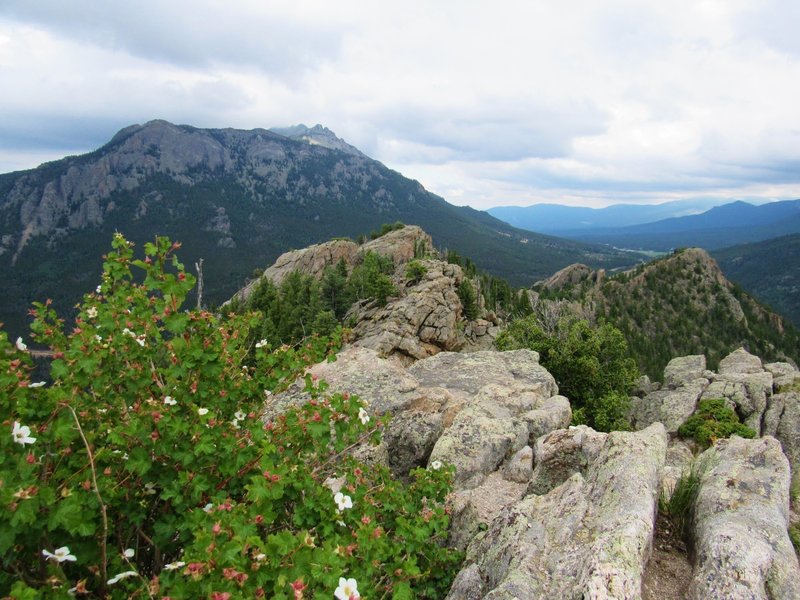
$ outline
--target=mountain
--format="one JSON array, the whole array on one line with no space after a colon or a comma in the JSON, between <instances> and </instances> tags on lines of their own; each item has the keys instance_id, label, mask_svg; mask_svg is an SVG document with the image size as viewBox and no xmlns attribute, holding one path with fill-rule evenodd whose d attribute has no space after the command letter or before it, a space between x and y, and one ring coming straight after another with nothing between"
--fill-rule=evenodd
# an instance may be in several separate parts
<instances>
[{"instance_id":1,"label":"mountain","mask_svg":"<svg viewBox=\"0 0 800 600\"><path fill-rule=\"evenodd\" d=\"M606 320L622 331L641 370L656 379L672 357L690 354L703 354L708 358L709 368L715 369L721 358L742 345L769 360L800 360L800 334L791 323L762 305L739 287L728 281L713 258L704 249L692 248L677 251L668 256L637 267L633 270L608 277L601 271L594 271L582 265L572 265L535 286L542 304L538 311L550 314L566 311L596 320Z\"/></svg>"},{"instance_id":2,"label":"mountain","mask_svg":"<svg viewBox=\"0 0 800 600\"><path fill-rule=\"evenodd\" d=\"M269 130L203 129L160 121L126 127L97 151L52 162L31 170L0 175L0 275L4 290L0 303L0 319L10 331L22 333L26 310L32 301L52 298L62 313L96 285L100 274L100 256L117 230L139 245L159 234L183 242L182 257L190 265L203 258L206 302L219 303L241 287L254 270L275 259L280 253L338 236L358 236L380 228L383 223L398 221L422 226L433 238L435 244L474 258L477 265L523 286L577 261L611 269L637 260L630 254L518 230L481 211L452 206L417 183L365 156L321 126L292 128L283 135Z\"/></svg>"},{"instance_id":3,"label":"mountain","mask_svg":"<svg viewBox=\"0 0 800 600\"><path fill-rule=\"evenodd\" d=\"M738 245L714 251L713 255L728 278L737 283L761 301L772 307L790 319L796 327L800 327L800 233L755 243Z\"/></svg>"},{"instance_id":4,"label":"mountain","mask_svg":"<svg viewBox=\"0 0 800 600\"><path fill-rule=\"evenodd\" d=\"M590 230L566 229L550 232L556 235L586 242L607 244L620 248L633 248L660 251L667 251L681 247L701 247L711 250L729 246L734 242L743 243L760 241L784 235L800 232L800 199L763 204L758 206L739 201L713 208L701 214L667 219L654 222L624 227L602 228Z\"/></svg>"},{"instance_id":5,"label":"mountain","mask_svg":"<svg viewBox=\"0 0 800 600\"><path fill-rule=\"evenodd\" d=\"M702 213L722 203L718 200L706 199L674 201L651 205L618 204L598 209L586 207L578 207L555 204L539 204L525 207L513 206L494 207L487 210L489 214L516 227L542 233L565 231L573 232L608 227L621 227L652 222L674 217L679 217Z\"/></svg>"}]
</instances>

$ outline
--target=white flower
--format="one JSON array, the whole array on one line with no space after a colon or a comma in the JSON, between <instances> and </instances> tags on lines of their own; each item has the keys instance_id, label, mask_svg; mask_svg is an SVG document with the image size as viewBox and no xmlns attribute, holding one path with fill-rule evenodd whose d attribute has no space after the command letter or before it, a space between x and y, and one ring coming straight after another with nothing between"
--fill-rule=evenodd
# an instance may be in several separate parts
<instances>
[{"instance_id":1,"label":"white flower","mask_svg":"<svg viewBox=\"0 0 800 600\"><path fill-rule=\"evenodd\" d=\"M15 343L16 347L18 350L23 352L27 351L27 346L23 341L22 337L18 337Z\"/></svg>"},{"instance_id":2,"label":"white flower","mask_svg":"<svg viewBox=\"0 0 800 600\"><path fill-rule=\"evenodd\" d=\"M213 505L212 503L208 503L203 507L203 511L207 513L210 513L213 509Z\"/></svg>"},{"instance_id":3,"label":"white flower","mask_svg":"<svg viewBox=\"0 0 800 600\"><path fill-rule=\"evenodd\" d=\"M36 440L36 438L30 437L30 427L22 425L18 422L16 420L13 425L12 436L15 442L20 444L24 446L26 444L33 444Z\"/></svg>"},{"instance_id":4,"label":"white flower","mask_svg":"<svg viewBox=\"0 0 800 600\"><path fill-rule=\"evenodd\" d=\"M243 411L239 410L234 414L234 418L239 421L246 419L246 415Z\"/></svg>"},{"instance_id":5,"label":"white flower","mask_svg":"<svg viewBox=\"0 0 800 600\"><path fill-rule=\"evenodd\" d=\"M370 420L370 418L368 414L364 408L363 407L359 409L358 417L360 420L362 424L366 425Z\"/></svg>"},{"instance_id":6,"label":"white flower","mask_svg":"<svg viewBox=\"0 0 800 600\"><path fill-rule=\"evenodd\" d=\"M182 567L186 564L184 561L177 561L168 564L164 566L164 570L170 571L178 569Z\"/></svg>"},{"instance_id":7,"label":"white flower","mask_svg":"<svg viewBox=\"0 0 800 600\"><path fill-rule=\"evenodd\" d=\"M87 316L92 319L96 318L98 314L98 311L96 307L93 306L89 308L86 311Z\"/></svg>"},{"instance_id":8,"label":"white flower","mask_svg":"<svg viewBox=\"0 0 800 600\"><path fill-rule=\"evenodd\" d=\"M94 336L97 342L102 342L102 337L100 335L96 335Z\"/></svg>"},{"instance_id":9,"label":"white flower","mask_svg":"<svg viewBox=\"0 0 800 600\"><path fill-rule=\"evenodd\" d=\"M52 553L47 550L42 549L42 554L48 559L54 559L59 563L67 561L75 561L77 560L76 556L70 553L68 546L64 546L56 549Z\"/></svg>"},{"instance_id":10,"label":"white flower","mask_svg":"<svg viewBox=\"0 0 800 600\"><path fill-rule=\"evenodd\" d=\"M198 410L197 411L200 416L202 416L206 415L209 411L209 409L205 408L198 408Z\"/></svg>"},{"instance_id":11,"label":"white flower","mask_svg":"<svg viewBox=\"0 0 800 600\"><path fill-rule=\"evenodd\" d=\"M177 401L175 400L170 396L166 396L164 399L164 404L171 406L177 405Z\"/></svg>"},{"instance_id":12,"label":"white flower","mask_svg":"<svg viewBox=\"0 0 800 600\"><path fill-rule=\"evenodd\" d=\"M147 482L144 487L145 489L145 493L148 495L152 495L157 493L155 487L155 483L151 482Z\"/></svg>"},{"instance_id":13,"label":"white flower","mask_svg":"<svg viewBox=\"0 0 800 600\"><path fill-rule=\"evenodd\" d=\"M260 348L264 347L268 345L268 341L267 339L263 339L258 342L255 345L256 348Z\"/></svg>"},{"instance_id":14,"label":"white flower","mask_svg":"<svg viewBox=\"0 0 800 600\"><path fill-rule=\"evenodd\" d=\"M42 387L46 385L46 382L44 381L39 381L41 382L32 383L28 386L31 388L37 388Z\"/></svg>"},{"instance_id":15,"label":"white flower","mask_svg":"<svg viewBox=\"0 0 800 600\"><path fill-rule=\"evenodd\" d=\"M145 334L139 335L136 334L127 327L123 329L122 333L129 336L133 337L138 344L142 347L144 347L146 338Z\"/></svg>"},{"instance_id":16,"label":"white flower","mask_svg":"<svg viewBox=\"0 0 800 600\"><path fill-rule=\"evenodd\" d=\"M259 553L252 558L257 561L262 561L266 559L266 554L262 553Z\"/></svg>"},{"instance_id":17,"label":"white flower","mask_svg":"<svg viewBox=\"0 0 800 600\"><path fill-rule=\"evenodd\" d=\"M239 421L237 419L233 419L231 422L232 427L235 429L240 429Z\"/></svg>"},{"instance_id":18,"label":"white flower","mask_svg":"<svg viewBox=\"0 0 800 600\"><path fill-rule=\"evenodd\" d=\"M441 469L442 465L441 461L437 460L433 460L429 465L432 470L437 470Z\"/></svg>"},{"instance_id":19,"label":"white flower","mask_svg":"<svg viewBox=\"0 0 800 600\"><path fill-rule=\"evenodd\" d=\"M350 496L345 495L341 492L335 493L334 499L339 511L346 509L352 508L353 506L352 500Z\"/></svg>"},{"instance_id":20,"label":"white flower","mask_svg":"<svg viewBox=\"0 0 800 600\"><path fill-rule=\"evenodd\" d=\"M135 571L126 571L116 575L112 578L107 581L107 585L112 585L123 579L133 576L136 576L138 573Z\"/></svg>"},{"instance_id":21,"label":"white flower","mask_svg":"<svg viewBox=\"0 0 800 600\"><path fill-rule=\"evenodd\" d=\"M97 294L101 294L102 292L102 285L98 285L96 288L96 292Z\"/></svg>"},{"instance_id":22,"label":"white flower","mask_svg":"<svg viewBox=\"0 0 800 600\"><path fill-rule=\"evenodd\" d=\"M126 558L131 558L134 556L135 552L132 548L128 548L124 550L123 555Z\"/></svg>"},{"instance_id":23,"label":"white flower","mask_svg":"<svg viewBox=\"0 0 800 600\"><path fill-rule=\"evenodd\" d=\"M353 598L360 598L360 595L357 589L357 582L354 578L346 579L344 577L340 577L338 586L334 592L334 595L337 600L350 600Z\"/></svg>"}]
</instances>

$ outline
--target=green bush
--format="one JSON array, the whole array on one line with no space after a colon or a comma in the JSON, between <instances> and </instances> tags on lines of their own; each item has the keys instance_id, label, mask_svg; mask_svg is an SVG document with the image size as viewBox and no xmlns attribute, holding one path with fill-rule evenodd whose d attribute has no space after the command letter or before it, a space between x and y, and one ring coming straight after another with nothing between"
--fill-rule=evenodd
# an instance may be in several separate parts
<instances>
[{"instance_id":1,"label":"green bush","mask_svg":"<svg viewBox=\"0 0 800 600\"><path fill-rule=\"evenodd\" d=\"M418 260L412 260L407 263L405 271L405 276L409 283L413 285L421 281L427 272L427 267Z\"/></svg>"},{"instance_id":2,"label":"green bush","mask_svg":"<svg viewBox=\"0 0 800 600\"><path fill-rule=\"evenodd\" d=\"M635 363L629 355L626 341L622 332L607 324L592 328L587 321L565 318L559 320L553 333L546 333L540 326L535 315L531 315L514 321L497 337L496 346L502 350L526 348L539 352L541 364L552 374L558 384L560 393L568 397L572 404L574 422L587 424L600 431L630 428L626 415L629 407L628 395L635 383L638 373Z\"/></svg>"},{"instance_id":3,"label":"green bush","mask_svg":"<svg viewBox=\"0 0 800 600\"><path fill-rule=\"evenodd\" d=\"M145 246L145 259L134 260L131 244L118 235L106 260L101 286L84 297L75 328L67 333L49 304L34 305L33 340L53 351L49 383L30 381L32 362L20 338L14 348L0 331L0 419L7 431L0 440L0 596L59 598L75 593L86 597L263 598L331 597L342 582L356 585L361 597L442 598L458 564L458 555L442 546L448 523L443 501L452 479L453 468L414 470L407 485L394 480L384 466L359 464L349 449L379 438L383 424L354 395L325 393L325 385L305 376L311 401L265 424L260 417L264 401L338 346L335 340L319 338L271 351L267 341L249 342L258 315L235 315L223 322L209 312L181 310L194 281L172 254L176 246L163 238Z\"/></svg>"},{"instance_id":4,"label":"green bush","mask_svg":"<svg viewBox=\"0 0 800 600\"><path fill-rule=\"evenodd\" d=\"M727 438L734 434L744 438L753 438L757 435L754 430L740 423L739 419L735 412L727 406L724 399L707 399L700 402L694 414L678 429L678 433L681 437L693 439L706 449L718 439Z\"/></svg>"}]
</instances>

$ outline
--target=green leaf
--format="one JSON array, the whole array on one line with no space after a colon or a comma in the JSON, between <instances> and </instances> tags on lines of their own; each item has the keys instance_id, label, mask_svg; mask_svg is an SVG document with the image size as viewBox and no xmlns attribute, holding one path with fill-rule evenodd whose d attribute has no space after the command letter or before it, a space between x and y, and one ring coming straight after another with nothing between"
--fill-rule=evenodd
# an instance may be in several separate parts
<instances>
[{"instance_id":1,"label":"green leaf","mask_svg":"<svg viewBox=\"0 0 800 600\"><path fill-rule=\"evenodd\" d=\"M414 596L411 587L408 582L400 582L394 585L392 596L392 600L413 600Z\"/></svg>"}]
</instances>

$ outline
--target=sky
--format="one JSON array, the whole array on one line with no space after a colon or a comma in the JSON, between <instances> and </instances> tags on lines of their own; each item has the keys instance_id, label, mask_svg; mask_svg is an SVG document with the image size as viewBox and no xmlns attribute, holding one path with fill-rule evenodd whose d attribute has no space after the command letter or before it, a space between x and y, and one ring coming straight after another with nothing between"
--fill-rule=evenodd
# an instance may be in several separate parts
<instances>
[{"instance_id":1,"label":"sky","mask_svg":"<svg viewBox=\"0 0 800 600\"><path fill-rule=\"evenodd\" d=\"M137 0L0 0L0 173L33 167L45 161L92 150L107 142L120 128L158 118L199 127L267 128L321 123L350 143L454 204L479 208L548 202L598 207L619 203L651 203L693 198L764 201L800 198L800 4L795 0L619 0L429 1L179 0L152 2Z\"/></svg>"}]
</instances>

